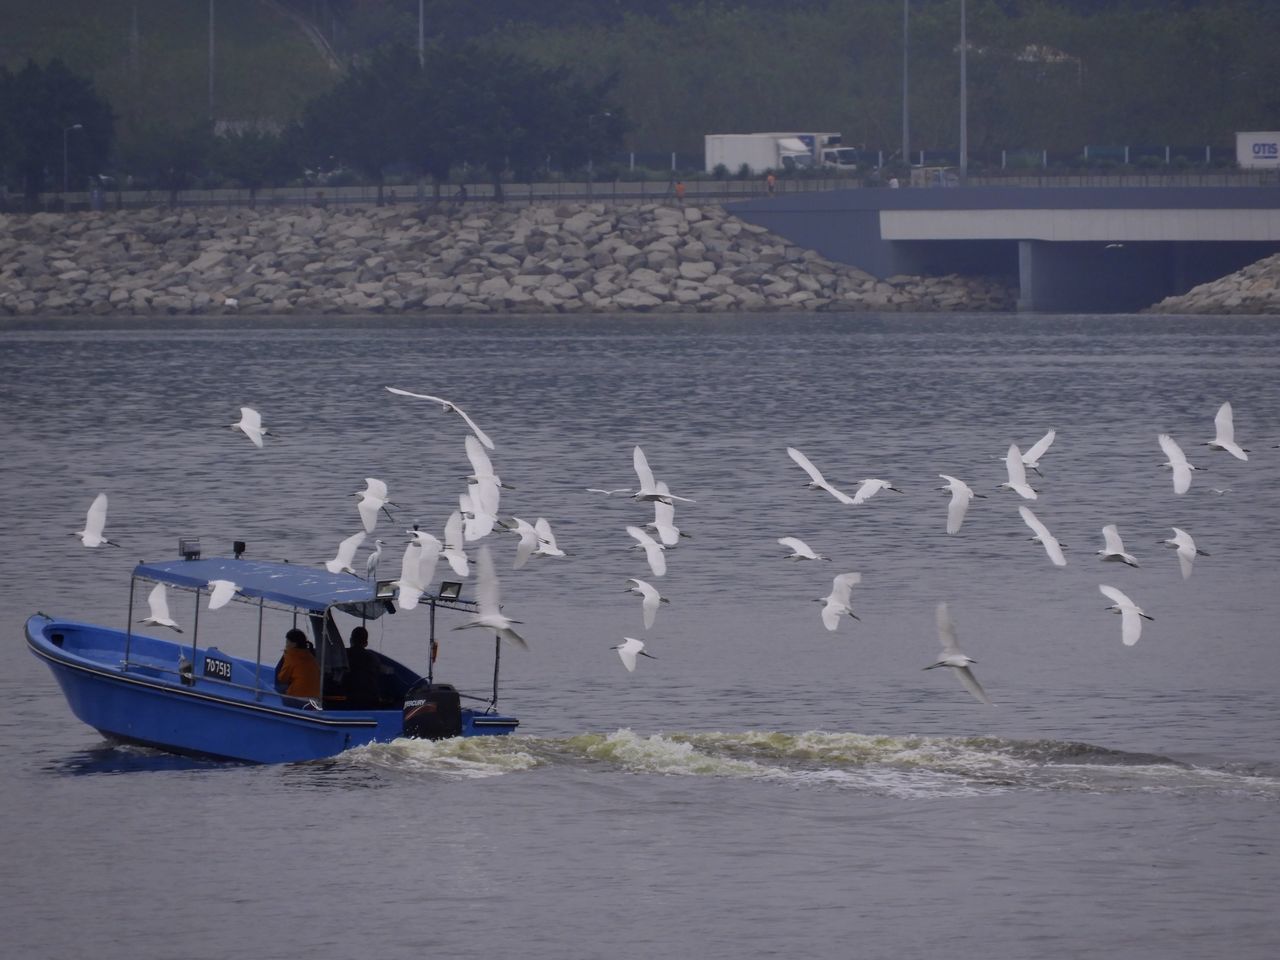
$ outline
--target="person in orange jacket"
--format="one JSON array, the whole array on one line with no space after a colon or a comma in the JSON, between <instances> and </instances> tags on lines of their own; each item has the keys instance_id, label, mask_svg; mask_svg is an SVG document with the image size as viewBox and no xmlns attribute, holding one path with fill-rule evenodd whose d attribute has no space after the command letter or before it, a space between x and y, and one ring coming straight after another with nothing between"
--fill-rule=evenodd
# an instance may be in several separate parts
<instances>
[{"instance_id":1,"label":"person in orange jacket","mask_svg":"<svg viewBox=\"0 0 1280 960\"><path fill-rule=\"evenodd\" d=\"M283 688L282 692L287 696L302 697L319 697L321 690L319 666L303 631L293 628L286 633L284 654L277 668L276 674L277 686Z\"/></svg>"}]
</instances>

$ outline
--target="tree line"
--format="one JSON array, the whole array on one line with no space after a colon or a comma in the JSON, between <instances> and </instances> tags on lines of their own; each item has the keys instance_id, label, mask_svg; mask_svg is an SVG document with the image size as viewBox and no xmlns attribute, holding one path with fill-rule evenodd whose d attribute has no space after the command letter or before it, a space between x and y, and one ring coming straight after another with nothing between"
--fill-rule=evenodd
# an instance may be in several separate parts
<instances>
[{"instance_id":1,"label":"tree line","mask_svg":"<svg viewBox=\"0 0 1280 960\"><path fill-rule=\"evenodd\" d=\"M307 103L298 119L274 130L252 125L215 135L213 125L203 120L186 126L143 126L127 143L116 145L116 115L88 78L74 74L58 59L42 65L31 62L15 73L0 67L0 181L33 202L43 190L60 189L63 174L78 191L99 171L117 168L172 194L190 187L198 176L212 172L255 193L264 185L289 183L307 172L348 168L381 191L389 168L433 182L437 194L454 169L465 164L475 177L491 181L500 199L504 176L526 181L550 169L575 170L618 150L627 129L626 112L616 100L613 77L587 82L566 66L545 65L511 51L471 43L452 46L433 44L427 56L399 44L359 58L339 81Z\"/></svg>"}]
</instances>

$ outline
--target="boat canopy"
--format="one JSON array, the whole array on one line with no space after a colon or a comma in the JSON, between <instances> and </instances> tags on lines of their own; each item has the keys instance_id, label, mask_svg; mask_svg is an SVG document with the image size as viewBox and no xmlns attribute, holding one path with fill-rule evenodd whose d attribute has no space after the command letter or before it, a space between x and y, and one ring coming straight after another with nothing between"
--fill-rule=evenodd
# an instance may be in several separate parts
<instances>
[{"instance_id":1,"label":"boat canopy","mask_svg":"<svg viewBox=\"0 0 1280 960\"><path fill-rule=\"evenodd\" d=\"M332 574L325 570L284 562L212 557L199 559L179 559L161 562L142 562L133 569L135 577L192 588L204 588L213 580L228 580L236 584L240 595L282 604L315 613L321 613L331 606L347 606L380 609L385 605L376 602L376 584L345 573Z\"/></svg>"}]
</instances>

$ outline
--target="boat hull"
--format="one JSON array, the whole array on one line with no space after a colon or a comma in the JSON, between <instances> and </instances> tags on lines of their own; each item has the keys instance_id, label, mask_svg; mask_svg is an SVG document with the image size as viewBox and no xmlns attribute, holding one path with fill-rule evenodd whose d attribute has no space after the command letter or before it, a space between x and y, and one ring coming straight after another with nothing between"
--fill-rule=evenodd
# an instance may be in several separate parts
<instances>
[{"instance_id":1,"label":"boat hull","mask_svg":"<svg viewBox=\"0 0 1280 960\"><path fill-rule=\"evenodd\" d=\"M320 710L315 701L284 697L269 683L271 670L224 654L92 625L37 615L26 622L28 648L49 666L75 716L104 735L182 754L260 763L294 762L330 757L357 746L394 740L404 735L403 712L399 709L361 710ZM519 724L514 717L463 709L461 736L507 734ZM206 656L213 662L235 663L231 681L202 675ZM198 667L184 673L177 668L182 658Z\"/></svg>"}]
</instances>

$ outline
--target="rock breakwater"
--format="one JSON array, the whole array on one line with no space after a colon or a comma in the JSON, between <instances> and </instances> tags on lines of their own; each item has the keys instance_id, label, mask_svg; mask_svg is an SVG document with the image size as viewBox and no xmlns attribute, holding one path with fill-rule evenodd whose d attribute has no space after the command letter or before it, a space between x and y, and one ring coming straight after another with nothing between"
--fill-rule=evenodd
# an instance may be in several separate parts
<instances>
[{"instance_id":1,"label":"rock breakwater","mask_svg":"<svg viewBox=\"0 0 1280 960\"><path fill-rule=\"evenodd\" d=\"M1006 311L1015 308L1016 289L990 278L900 276L880 280L855 267L829 260L709 205L563 203L559 204L319 209L146 210L0 217L0 315L128 315L378 313L547 313L837 311Z\"/></svg>"},{"instance_id":2,"label":"rock breakwater","mask_svg":"<svg viewBox=\"0 0 1280 960\"><path fill-rule=\"evenodd\" d=\"M1234 273L1196 287L1182 295L1167 298L1150 308L1147 312L1175 314L1280 314L1280 254L1275 254L1254 263Z\"/></svg>"}]
</instances>

